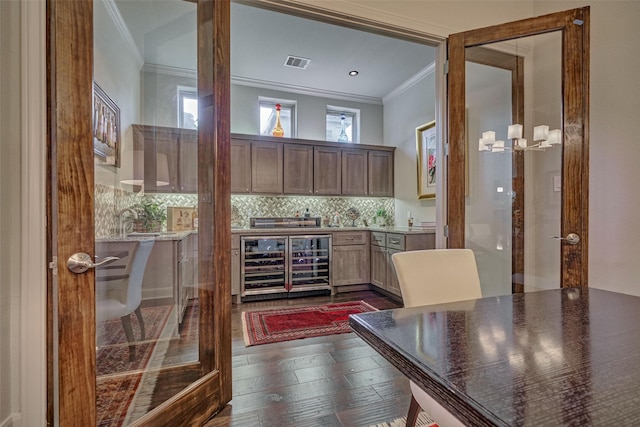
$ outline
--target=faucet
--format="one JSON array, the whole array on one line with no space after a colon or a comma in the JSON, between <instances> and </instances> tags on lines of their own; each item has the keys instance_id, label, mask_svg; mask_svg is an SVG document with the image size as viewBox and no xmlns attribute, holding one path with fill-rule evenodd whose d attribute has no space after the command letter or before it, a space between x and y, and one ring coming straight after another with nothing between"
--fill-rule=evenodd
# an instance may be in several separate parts
<instances>
[{"instance_id":1,"label":"faucet","mask_svg":"<svg viewBox=\"0 0 640 427\"><path fill-rule=\"evenodd\" d=\"M137 213L134 209L130 208L124 208L119 211L117 215L118 223L118 233L120 237L124 237L128 234L127 230L134 220L138 219ZM129 215L126 215L132 217L128 220L124 220L125 213Z\"/></svg>"}]
</instances>

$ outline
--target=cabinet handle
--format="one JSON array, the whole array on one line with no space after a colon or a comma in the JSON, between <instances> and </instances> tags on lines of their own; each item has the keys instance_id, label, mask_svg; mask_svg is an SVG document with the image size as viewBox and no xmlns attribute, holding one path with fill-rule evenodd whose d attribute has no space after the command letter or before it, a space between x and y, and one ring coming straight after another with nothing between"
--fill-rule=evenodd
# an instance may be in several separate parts
<instances>
[{"instance_id":1,"label":"cabinet handle","mask_svg":"<svg viewBox=\"0 0 640 427\"><path fill-rule=\"evenodd\" d=\"M239 251L237 249L235 252L235 255L239 255Z\"/></svg>"},{"instance_id":2,"label":"cabinet handle","mask_svg":"<svg viewBox=\"0 0 640 427\"><path fill-rule=\"evenodd\" d=\"M345 240L353 241L355 239L352 237L350 238L345 238Z\"/></svg>"},{"instance_id":3,"label":"cabinet handle","mask_svg":"<svg viewBox=\"0 0 640 427\"><path fill-rule=\"evenodd\" d=\"M400 240L396 239L390 239L390 243L397 244L401 243L400 242Z\"/></svg>"}]
</instances>

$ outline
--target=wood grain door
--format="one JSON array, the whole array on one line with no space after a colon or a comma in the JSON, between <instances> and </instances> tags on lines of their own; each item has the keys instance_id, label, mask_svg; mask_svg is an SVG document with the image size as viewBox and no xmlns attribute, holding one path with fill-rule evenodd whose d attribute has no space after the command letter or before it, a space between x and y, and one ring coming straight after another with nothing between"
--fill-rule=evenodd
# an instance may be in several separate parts
<instances>
[{"instance_id":1,"label":"wood grain door","mask_svg":"<svg viewBox=\"0 0 640 427\"><path fill-rule=\"evenodd\" d=\"M47 40L49 137L48 259L57 260L49 276L48 377L48 425L91 426L98 422L96 404L106 396L97 393L96 364L96 289L98 285L94 268L77 274L67 269L67 260L75 253L86 253L92 262L100 235L117 226L113 214L141 195L120 186L119 182L127 172L127 148L131 151L131 125L136 121L137 97L127 97L127 92L139 90L135 83L122 78L128 69L120 63L104 63L109 54L117 53L116 59L124 59L130 47L93 35L120 31L105 31L110 18L94 20L94 15L107 13L113 2L79 0L47 2L48 35ZM230 252L230 216L229 53L230 1L201 0L197 3L157 2L153 7L169 6L188 10L175 20L161 21L165 26L146 40L160 50L165 36L186 22L194 22L188 34L197 35L198 143L198 202L199 222L197 255L198 259L197 310L195 317L197 343L193 359L177 365L158 365L154 372L161 387L153 387L147 411L135 419L126 419L125 425L183 426L200 425L231 399ZM109 141L121 143L122 158L100 155L95 152L94 79L112 88L106 92L120 109L119 123L108 125L114 133ZM107 74L106 66L115 66L121 73ZM129 2L129 7L139 7L143 2ZM136 343L136 351L142 351L143 343ZM140 70L134 68L132 74L141 75Z\"/></svg>"},{"instance_id":2,"label":"wood grain door","mask_svg":"<svg viewBox=\"0 0 640 427\"><path fill-rule=\"evenodd\" d=\"M448 153L446 157L448 248L472 247L480 264L493 265L487 271L505 271L501 278L487 280L511 285L508 293L551 287L588 286L587 267L588 263L589 79L589 8L585 7L451 35L448 44ZM563 144L547 149L533 150L533 127L546 122L561 130ZM519 151L508 137L507 124L523 123L529 149ZM482 132L496 130L496 140L504 140L506 150L480 150L479 141ZM494 92L488 95L489 83L476 84L477 91L473 92L473 78L490 73L504 77L493 86L502 85L502 98ZM491 51L509 52L506 58L514 65L495 65L485 54ZM506 100L500 108L498 98ZM495 295L506 291L496 290Z\"/></svg>"}]
</instances>

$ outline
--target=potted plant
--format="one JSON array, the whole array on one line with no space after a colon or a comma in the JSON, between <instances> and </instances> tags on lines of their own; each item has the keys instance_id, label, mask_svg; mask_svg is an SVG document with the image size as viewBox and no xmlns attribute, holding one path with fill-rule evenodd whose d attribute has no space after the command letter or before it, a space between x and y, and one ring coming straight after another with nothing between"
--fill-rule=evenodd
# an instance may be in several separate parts
<instances>
[{"instance_id":1,"label":"potted plant","mask_svg":"<svg viewBox=\"0 0 640 427\"><path fill-rule=\"evenodd\" d=\"M165 222L167 217L166 210L159 203L155 203L149 200L142 200L142 201L132 206L132 209L136 211L138 219L134 220L133 224L135 232L158 232L162 230L164 222Z\"/></svg>"},{"instance_id":2,"label":"potted plant","mask_svg":"<svg viewBox=\"0 0 640 427\"><path fill-rule=\"evenodd\" d=\"M385 226L387 225L387 221L388 215L385 209L384 208L380 208L376 210L376 211L374 219L374 224L376 224L379 226Z\"/></svg>"}]
</instances>

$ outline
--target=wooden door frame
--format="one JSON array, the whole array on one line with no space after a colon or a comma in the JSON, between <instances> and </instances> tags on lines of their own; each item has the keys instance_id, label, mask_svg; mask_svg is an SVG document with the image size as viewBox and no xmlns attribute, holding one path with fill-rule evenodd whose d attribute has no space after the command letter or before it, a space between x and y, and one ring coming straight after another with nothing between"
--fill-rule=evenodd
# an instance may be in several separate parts
<instances>
[{"instance_id":1,"label":"wooden door frame","mask_svg":"<svg viewBox=\"0 0 640 427\"><path fill-rule=\"evenodd\" d=\"M88 149L87 141L91 141L93 78L93 0L51 1L47 1L47 139L48 143L47 218L47 259L58 260L58 269L49 271L48 282L47 419L52 426L56 416L59 425L96 425L95 295L93 270L80 274L71 273L66 267L66 260L75 252L94 253L94 167L93 150ZM231 300L230 277L230 208L229 153L230 137L229 68L230 0L198 0L199 103L202 120L199 132L199 206L200 218L199 241L200 354L199 362L171 369L196 370L201 378L133 424L173 425L201 424L231 399L231 331L230 322Z\"/></svg>"},{"instance_id":2,"label":"wooden door frame","mask_svg":"<svg viewBox=\"0 0 640 427\"><path fill-rule=\"evenodd\" d=\"M572 232L580 235L582 241L576 245L561 243L561 263L563 267L560 279L561 287L588 287L588 233L589 117L589 27L590 7L585 7L454 34L449 37L448 54L449 63L448 88L449 155L447 161L447 200L448 248L465 248L465 188L464 184L465 144L465 48L557 31L562 31L562 115L564 135L562 148L563 152L562 179L563 187L561 207L562 212L561 231L563 237Z\"/></svg>"}]
</instances>

